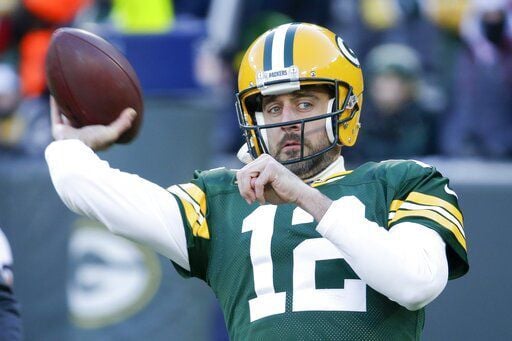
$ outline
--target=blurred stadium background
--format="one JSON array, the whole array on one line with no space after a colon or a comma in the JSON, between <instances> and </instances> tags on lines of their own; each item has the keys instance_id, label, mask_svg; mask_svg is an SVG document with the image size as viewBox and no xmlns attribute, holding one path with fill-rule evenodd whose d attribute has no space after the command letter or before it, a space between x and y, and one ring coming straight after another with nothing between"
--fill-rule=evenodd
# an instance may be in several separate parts
<instances>
[{"instance_id":1,"label":"blurred stadium background","mask_svg":"<svg viewBox=\"0 0 512 341\"><path fill-rule=\"evenodd\" d=\"M15 292L20 302L26 340L226 340L225 327L214 296L203 282L181 279L167 260L139 245L109 235L101 225L74 215L62 205L53 189L43 157L44 147L50 142L48 96L44 83L44 55L49 36L56 27L73 26L93 31L109 40L127 56L139 75L144 91L146 111L142 132L131 145L119 145L100 155L115 167L138 174L164 187L189 180L194 170L221 166L240 167L234 155L241 143L233 104L236 81L236 69L242 52L255 37L270 27L289 21L307 21L327 26L344 38L361 59L367 87L358 147L344 152L350 169L366 161L390 158L415 158L432 164L451 179L451 186L458 193L465 218L471 268L468 275L452 283L426 310L425 340L512 340L509 312L512 271L508 261L511 257L512 134L512 3L505 0L275 0L271 1L213 0L188 1L184 0L0 0L0 224L11 243L14 255Z\"/></svg>"}]
</instances>

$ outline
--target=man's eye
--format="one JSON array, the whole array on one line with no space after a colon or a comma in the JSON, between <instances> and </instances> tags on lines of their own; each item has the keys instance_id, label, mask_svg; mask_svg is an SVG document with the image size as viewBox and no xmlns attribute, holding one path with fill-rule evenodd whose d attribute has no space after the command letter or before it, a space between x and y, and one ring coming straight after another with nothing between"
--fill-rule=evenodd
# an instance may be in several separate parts
<instances>
[{"instance_id":1,"label":"man's eye","mask_svg":"<svg viewBox=\"0 0 512 341\"><path fill-rule=\"evenodd\" d=\"M312 106L312 104L308 102L300 102L298 106L300 110L306 110L311 108Z\"/></svg>"},{"instance_id":2,"label":"man's eye","mask_svg":"<svg viewBox=\"0 0 512 341\"><path fill-rule=\"evenodd\" d=\"M280 111L280 107L278 106L273 106L268 109L267 108L267 112L274 115L279 113Z\"/></svg>"}]
</instances>

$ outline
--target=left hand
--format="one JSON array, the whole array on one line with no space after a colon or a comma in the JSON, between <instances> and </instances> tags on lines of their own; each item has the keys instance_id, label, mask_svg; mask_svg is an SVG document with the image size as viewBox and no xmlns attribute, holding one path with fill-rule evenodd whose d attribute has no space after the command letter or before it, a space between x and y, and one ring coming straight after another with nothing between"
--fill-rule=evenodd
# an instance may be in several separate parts
<instances>
[{"instance_id":1,"label":"left hand","mask_svg":"<svg viewBox=\"0 0 512 341\"><path fill-rule=\"evenodd\" d=\"M300 196L313 189L294 174L268 154L263 154L237 172L237 179L240 193L243 198L250 204L257 201L261 204L269 203L273 204L292 203L298 203Z\"/></svg>"}]
</instances>

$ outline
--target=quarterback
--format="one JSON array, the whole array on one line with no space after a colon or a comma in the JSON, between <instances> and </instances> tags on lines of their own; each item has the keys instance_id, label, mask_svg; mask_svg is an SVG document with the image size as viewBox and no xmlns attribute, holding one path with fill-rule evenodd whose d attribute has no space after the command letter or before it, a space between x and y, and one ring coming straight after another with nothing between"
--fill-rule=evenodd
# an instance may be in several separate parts
<instances>
[{"instance_id":1,"label":"quarterback","mask_svg":"<svg viewBox=\"0 0 512 341\"><path fill-rule=\"evenodd\" d=\"M358 59L342 38L322 27L301 23L291 23L272 29L256 39L248 49L240 65L236 102L239 124L246 141L238 156L246 165L240 170L219 169L196 172L192 181L164 189L137 176L113 169L93 152L108 147L129 127L136 113L128 108L110 126L90 126L75 130L59 116L56 106L52 104L53 133L56 140L46 149L46 158L55 188L66 205L74 211L102 222L114 233L148 245L171 260L181 275L199 277L210 286L219 300L230 336L233 340L417 340L421 336L424 320L424 307L442 292L448 280L463 276L468 270L463 218L455 194L444 177L435 168L419 162L394 160L365 164L354 170L345 170L341 150L356 143L363 100L363 78Z\"/></svg>"}]
</instances>

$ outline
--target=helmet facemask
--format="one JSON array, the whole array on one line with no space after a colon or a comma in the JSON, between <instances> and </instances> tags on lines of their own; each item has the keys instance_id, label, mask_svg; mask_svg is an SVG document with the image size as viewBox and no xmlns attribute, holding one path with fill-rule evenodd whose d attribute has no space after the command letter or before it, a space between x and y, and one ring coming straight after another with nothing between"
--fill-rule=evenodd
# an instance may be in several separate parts
<instances>
[{"instance_id":1,"label":"helmet facemask","mask_svg":"<svg viewBox=\"0 0 512 341\"><path fill-rule=\"evenodd\" d=\"M240 128L241 128L251 157L254 159L263 153L271 154L267 133L271 129L280 129L283 127L296 126L300 127L297 134L300 135L300 151L299 156L285 160L278 160L283 164L290 164L308 160L318 157L337 146L342 145L339 138L340 126L350 121L354 116L358 110L357 99L353 93L352 88L348 84L338 80L319 79L300 79L300 88L317 85L324 85L329 87L331 95L326 113L307 118L290 121L268 124L264 123L261 105L261 92L256 88L251 88L238 94L236 104ZM306 154L305 147L305 133L307 125L320 120L325 121L326 136L329 144L323 148L310 154ZM279 86L279 89L286 88L285 82L274 84Z\"/></svg>"},{"instance_id":2,"label":"helmet facemask","mask_svg":"<svg viewBox=\"0 0 512 341\"><path fill-rule=\"evenodd\" d=\"M319 26L305 23L290 23L275 28L266 32L256 39L248 49L243 58L239 69L238 84L239 93L235 96L239 124L246 141L245 152L239 152L238 157L246 163L264 153L277 153L272 149L280 147L274 144L283 142L272 141L270 146L265 135L280 136L284 134L272 134L272 129L291 130L284 127L293 126L293 131L300 135L300 150L296 148L285 148L289 158L279 161L284 164L291 164L316 158L314 161L321 160L321 155L334 149L339 152L339 146L351 146L355 143L359 129L359 112L362 105L363 81L361 69L357 58L354 53L339 36L328 30ZM266 96L276 96L293 93L306 87L321 85L328 86L331 90L329 107L322 114L292 121L274 123L264 122L262 113L261 100ZM308 141L308 133L317 127L320 120L325 122L327 144L316 139ZM316 143L321 143L309 149L308 142L310 146ZM273 155L277 160L279 155Z\"/></svg>"}]
</instances>

